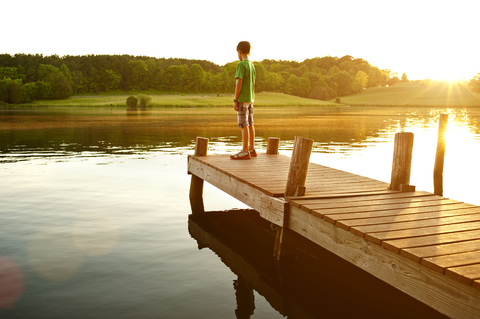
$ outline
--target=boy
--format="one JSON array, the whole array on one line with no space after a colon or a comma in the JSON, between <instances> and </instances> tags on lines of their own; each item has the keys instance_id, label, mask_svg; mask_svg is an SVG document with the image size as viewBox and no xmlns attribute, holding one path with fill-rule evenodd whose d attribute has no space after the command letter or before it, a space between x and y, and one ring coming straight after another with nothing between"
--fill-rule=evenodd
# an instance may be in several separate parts
<instances>
[{"instance_id":1,"label":"boy","mask_svg":"<svg viewBox=\"0 0 480 319\"><path fill-rule=\"evenodd\" d=\"M253 108L254 96L255 74L255 69L253 63L247 58L250 54L251 44L246 41L241 41L237 46L237 51L240 63L238 63L235 76L236 82L234 101L234 109L237 111L238 125L242 130L243 149L239 153L229 156L233 159L251 159L251 156L257 156L254 146L255 132L253 122Z\"/></svg>"}]
</instances>

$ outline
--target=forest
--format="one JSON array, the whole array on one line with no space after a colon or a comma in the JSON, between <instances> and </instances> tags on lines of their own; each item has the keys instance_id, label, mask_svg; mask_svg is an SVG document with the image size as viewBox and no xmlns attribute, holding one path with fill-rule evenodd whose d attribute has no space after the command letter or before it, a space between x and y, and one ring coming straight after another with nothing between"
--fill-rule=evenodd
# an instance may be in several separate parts
<instances>
[{"instance_id":1,"label":"forest","mask_svg":"<svg viewBox=\"0 0 480 319\"><path fill-rule=\"evenodd\" d=\"M45 56L41 54L0 54L0 102L16 104L45 99L66 99L73 95L84 95L104 93L150 92L170 94L223 93L234 93L234 75L238 60L221 66L208 61L171 58L157 58L127 55ZM315 99L326 100L359 92L364 88L391 85L401 81L408 81L405 73L399 78L395 72L370 65L366 60L347 55L340 58L328 56L307 59L302 62L277 60L266 60L254 62L256 70L256 92L277 92Z\"/></svg>"}]
</instances>

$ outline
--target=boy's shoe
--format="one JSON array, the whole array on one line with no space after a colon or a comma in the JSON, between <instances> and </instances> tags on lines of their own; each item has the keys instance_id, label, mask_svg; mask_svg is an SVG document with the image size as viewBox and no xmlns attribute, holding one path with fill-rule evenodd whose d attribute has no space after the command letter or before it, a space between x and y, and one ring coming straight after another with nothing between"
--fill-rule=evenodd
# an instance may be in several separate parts
<instances>
[{"instance_id":1,"label":"boy's shoe","mask_svg":"<svg viewBox=\"0 0 480 319\"><path fill-rule=\"evenodd\" d=\"M230 156L231 159L251 159L250 152L245 152L241 151L238 153Z\"/></svg>"},{"instance_id":2,"label":"boy's shoe","mask_svg":"<svg viewBox=\"0 0 480 319\"><path fill-rule=\"evenodd\" d=\"M249 151L251 157L256 157L257 155L256 150L254 149Z\"/></svg>"}]
</instances>

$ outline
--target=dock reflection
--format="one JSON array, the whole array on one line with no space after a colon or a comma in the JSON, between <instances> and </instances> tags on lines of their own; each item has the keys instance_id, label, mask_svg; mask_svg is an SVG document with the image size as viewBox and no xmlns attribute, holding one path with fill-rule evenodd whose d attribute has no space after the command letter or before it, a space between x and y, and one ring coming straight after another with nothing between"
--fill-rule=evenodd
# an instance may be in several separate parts
<instances>
[{"instance_id":1,"label":"dock reflection","mask_svg":"<svg viewBox=\"0 0 480 319\"><path fill-rule=\"evenodd\" d=\"M253 210L233 210L229 211L190 215L188 227L191 236L197 241L199 249L209 248L238 276L233 285L232 293L236 294L237 306L235 311L236 318L250 318L255 310L254 290L264 297L274 309L286 318L447 318L443 315L396 289L311 242L298 236L296 254L296 258L279 263L273 256L273 249L275 241L275 232L270 223L263 219Z\"/></svg>"}]
</instances>

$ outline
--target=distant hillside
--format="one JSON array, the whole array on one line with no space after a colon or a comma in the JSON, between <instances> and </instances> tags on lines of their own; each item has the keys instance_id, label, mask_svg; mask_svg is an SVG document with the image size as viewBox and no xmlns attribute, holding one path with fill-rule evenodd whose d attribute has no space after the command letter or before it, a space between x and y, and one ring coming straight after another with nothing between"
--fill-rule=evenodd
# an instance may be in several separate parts
<instances>
[{"instance_id":1,"label":"distant hillside","mask_svg":"<svg viewBox=\"0 0 480 319\"><path fill-rule=\"evenodd\" d=\"M472 93L464 84L457 82L439 82L433 81L426 86L424 82L415 82L399 83L389 87L381 87L369 88L353 95L342 97L341 104L359 105L410 106L466 107L480 107L480 93Z\"/></svg>"}]
</instances>

